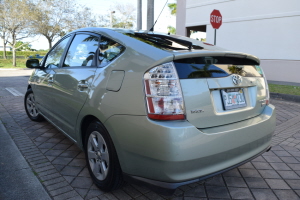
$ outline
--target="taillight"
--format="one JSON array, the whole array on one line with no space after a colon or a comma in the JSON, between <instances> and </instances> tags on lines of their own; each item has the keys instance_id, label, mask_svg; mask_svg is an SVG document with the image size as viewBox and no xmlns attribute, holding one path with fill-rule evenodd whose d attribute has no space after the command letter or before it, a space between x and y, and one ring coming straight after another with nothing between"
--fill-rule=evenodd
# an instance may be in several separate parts
<instances>
[{"instance_id":1,"label":"taillight","mask_svg":"<svg viewBox=\"0 0 300 200\"><path fill-rule=\"evenodd\" d=\"M260 72L263 76L265 84L265 89L266 89L265 93L266 91L265 105L269 105L270 99L269 89L267 80L265 74L260 66L256 66L256 67Z\"/></svg>"},{"instance_id":2,"label":"taillight","mask_svg":"<svg viewBox=\"0 0 300 200\"><path fill-rule=\"evenodd\" d=\"M183 99L178 77L177 72L173 63L174 62L170 62L155 67L146 72L144 75L145 92L148 112L148 117L152 119L161 120L180 120L185 119L184 110L184 106Z\"/></svg>"}]
</instances>

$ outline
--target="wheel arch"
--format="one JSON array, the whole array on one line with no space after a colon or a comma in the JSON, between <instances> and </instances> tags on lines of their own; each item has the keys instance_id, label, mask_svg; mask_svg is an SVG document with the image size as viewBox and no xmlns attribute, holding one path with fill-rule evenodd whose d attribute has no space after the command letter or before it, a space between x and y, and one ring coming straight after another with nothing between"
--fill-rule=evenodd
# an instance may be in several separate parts
<instances>
[{"instance_id":1,"label":"wheel arch","mask_svg":"<svg viewBox=\"0 0 300 200\"><path fill-rule=\"evenodd\" d=\"M84 149L85 137L86 131L88 127L91 122L96 120L103 124L98 118L92 115L88 115L84 117L81 122L80 131L80 136L81 142L80 144L83 149Z\"/></svg>"}]
</instances>

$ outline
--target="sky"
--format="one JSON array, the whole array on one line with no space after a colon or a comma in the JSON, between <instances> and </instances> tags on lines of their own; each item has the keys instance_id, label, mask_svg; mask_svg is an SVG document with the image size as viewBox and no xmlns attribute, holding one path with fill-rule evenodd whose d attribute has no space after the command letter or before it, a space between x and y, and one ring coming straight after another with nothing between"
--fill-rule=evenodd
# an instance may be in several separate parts
<instances>
[{"instance_id":1,"label":"sky","mask_svg":"<svg viewBox=\"0 0 300 200\"><path fill-rule=\"evenodd\" d=\"M82 4L86 6L91 8L94 13L96 13L104 15L111 12L111 9L115 3L130 3L134 6L138 5L137 4L137 0L124 0L120 1L114 0L73 0L80 4ZM155 26L155 31L162 32L167 32L167 26L171 26L176 27L176 18L175 16L171 16L169 8L166 6L162 12L162 13ZM48 49L48 42L44 36L37 36L37 37L24 40L25 41L35 41L31 43L33 49ZM167 0L154 0L154 21L155 21L163 8ZM143 17L142 25L142 29L146 29L147 4L147 0L142 0L142 19ZM174 3L177 1L175 0L168 0L168 3Z\"/></svg>"}]
</instances>

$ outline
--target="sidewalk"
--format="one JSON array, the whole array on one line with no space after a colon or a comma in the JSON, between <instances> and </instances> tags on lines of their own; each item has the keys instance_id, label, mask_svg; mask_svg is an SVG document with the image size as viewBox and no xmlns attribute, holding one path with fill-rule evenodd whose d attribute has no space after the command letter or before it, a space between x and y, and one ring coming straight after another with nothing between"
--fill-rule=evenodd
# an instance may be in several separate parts
<instances>
[{"instance_id":1,"label":"sidewalk","mask_svg":"<svg viewBox=\"0 0 300 200\"><path fill-rule=\"evenodd\" d=\"M34 199L45 200L49 200L51 199L40 182L34 174L32 170L26 161L13 141L7 132L3 124L0 119L0 169L1 167L0 176L0 199L3 200L29 199L34 200Z\"/></svg>"}]
</instances>

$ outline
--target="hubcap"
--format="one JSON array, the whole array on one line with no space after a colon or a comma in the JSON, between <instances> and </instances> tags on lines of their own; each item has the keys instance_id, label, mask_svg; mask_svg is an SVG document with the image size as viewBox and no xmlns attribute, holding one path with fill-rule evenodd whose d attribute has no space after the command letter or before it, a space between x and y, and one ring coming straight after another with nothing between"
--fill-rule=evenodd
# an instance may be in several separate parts
<instances>
[{"instance_id":1,"label":"hubcap","mask_svg":"<svg viewBox=\"0 0 300 200\"><path fill-rule=\"evenodd\" d=\"M93 131L88 138L87 151L88 160L92 171L95 177L100 180L104 180L107 176L109 168L109 154L106 142L105 141L101 134L97 131Z\"/></svg>"},{"instance_id":2,"label":"hubcap","mask_svg":"<svg viewBox=\"0 0 300 200\"><path fill-rule=\"evenodd\" d=\"M37 117L39 113L38 112L38 111L36 107L35 100L33 93L31 93L27 96L26 103L26 107L28 112L31 117Z\"/></svg>"}]
</instances>

